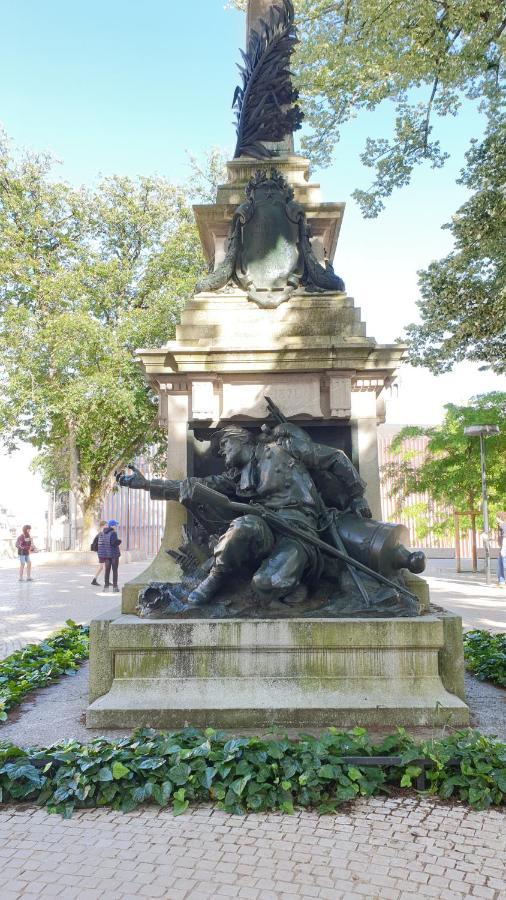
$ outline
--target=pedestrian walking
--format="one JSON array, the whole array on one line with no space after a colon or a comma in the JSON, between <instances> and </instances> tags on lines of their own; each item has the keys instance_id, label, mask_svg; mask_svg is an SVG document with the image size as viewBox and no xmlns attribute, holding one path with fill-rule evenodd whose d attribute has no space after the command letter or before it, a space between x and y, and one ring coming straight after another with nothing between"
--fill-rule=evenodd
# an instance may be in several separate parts
<instances>
[{"instance_id":1,"label":"pedestrian walking","mask_svg":"<svg viewBox=\"0 0 506 900\"><path fill-rule=\"evenodd\" d=\"M108 591L110 586L110 574L112 568L113 584L113 592L119 592L118 581L118 570L120 554L119 546L121 542L115 530L119 523L116 520L112 519L107 522L107 526L98 534L98 552L99 560L103 560L105 569L104 574L104 591Z\"/></svg>"},{"instance_id":2,"label":"pedestrian walking","mask_svg":"<svg viewBox=\"0 0 506 900\"><path fill-rule=\"evenodd\" d=\"M92 542L90 547L91 551L98 553L98 545L99 535L108 524L106 520L100 520L100 531L96 535ZM100 584L97 580L101 573L104 568L105 563L105 559L101 559L98 555L98 560L99 564L96 572L91 582L91 584L96 586L100 586Z\"/></svg>"},{"instance_id":3,"label":"pedestrian walking","mask_svg":"<svg viewBox=\"0 0 506 900\"><path fill-rule=\"evenodd\" d=\"M23 581L24 567L27 566L27 576L26 581L30 582L34 580L31 576L31 553L38 552L30 535L31 525L24 525L21 532L16 541L16 546L20 565L19 572L19 581Z\"/></svg>"},{"instance_id":4,"label":"pedestrian walking","mask_svg":"<svg viewBox=\"0 0 506 900\"><path fill-rule=\"evenodd\" d=\"M499 552L497 560L497 568L498 586L506 589L506 580L505 576L506 562L506 512L499 512L497 515L497 537L499 548Z\"/></svg>"}]
</instances>

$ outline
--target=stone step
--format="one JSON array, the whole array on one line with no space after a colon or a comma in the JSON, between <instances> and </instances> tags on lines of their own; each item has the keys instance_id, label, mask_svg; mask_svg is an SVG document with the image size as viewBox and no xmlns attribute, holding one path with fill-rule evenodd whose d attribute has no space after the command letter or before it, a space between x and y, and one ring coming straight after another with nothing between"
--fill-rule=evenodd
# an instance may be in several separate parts
<instances>
[{"instance_id":1,"label":"stone step","mask_svg":"<svg viewBox=\"0 0 506 900\"><path fill-rule=\"evenodd\" d=\"M166 728L200 727L231 728L267 728L279 726L291 728L366 727L444 726L459 727L469 724L468 708L460 699L444 690L438 677L427 679L422 691L415 678L408 680L388 678L371 679L366 686L363 679L327 679L308 677L302 681L286 677L277 682L270 678L257 677L253 679L238 678L116 679L108 694L92 703L87 710L86 723L89 728L130 728L143 727Z\"/></svg>"},{"instance_id":2,"label":"stone step","mask_svg":"<svg viewBox=\"0 0 506 900\"><path fill-rule=\"evenodd\" d=\"M259 330L248 328L248 323L244 323L239 334L233 323L209 323L201 325L176 326L176 339L180 342L209 341L223 343L229 346L233 339L235 345L264 346L266 336L270 342L276 341L281 342L295 338L307 340L309 345L313 344L315 338L324 337L331 340L336 339L362 338L366 336L366 327L365 323L353 321L328 323L323 334L321 325L317 323L303 322L269 328L267 335Z\"/></svg>"},{"instance_id":3,"label":"stone step","mask_svg":"<svg viewBox=\"0 0 506 900\"><path fill-rule=\"evenodd\" d=\"M232 318L237 327L236 315L241 315L241 325L247 323L264 326L268 321L269 327L278 325L287 326L303 321L323 321L330 324L334 321L361 321L361 309L350 304L321 307L280 307L276 310L268 310L260 309L251 303L247 306L244 304L227 307L223 306L220 310L208 304L196 308L193 304L186 306L181 315L181 325L193 324L197 325L209 322L229 322Z\"/></svg>"},{"instance_id":4,"label":"stone step","mask_svg":"<svg viewBox=\"0 0 506 900\"><path fill-rule=\"evenodd\" d=\"M233 339L229 336L223 336L223 343L221 338L210 336L208 331L205 337L195 339L191 332L186 340L178 340L178 350L183 354L193 348L198 349L206 348L213 349L220 349L229 353L240 352L245 349L262 352L267 351L284 355L288 351L310 351L315 349L336 350L342 348L345 352L352 349L356 346L362 349L365 345L370 349L376 346L374 338L354 334L306 335L283 335L283 339L273 338L270 330L265 333L260 343L256 335L250 338L246 335L241 337L234 333ZM359 361L355 360L351 368L356 368ZM345 368L351 367L347 364Z\"/></svg>"},{"instance_id":5,"label":"stone step","mask_svg":"<svg viewBox=\"0 0 506 900\"><path fill-rule=\"evenodd\" d=\"M292 295L289 300L274 309L263 309L247 298L245 290L226 290L220 291L202 291L191 298L185 305L184 309L214 308L227 311L234 307L256 311L262 316L274 315L288 309L300 309L304 310L342 308L356 305L354 298L341 292L320 294L302 291Z\"/></svg>"}]
</instances>

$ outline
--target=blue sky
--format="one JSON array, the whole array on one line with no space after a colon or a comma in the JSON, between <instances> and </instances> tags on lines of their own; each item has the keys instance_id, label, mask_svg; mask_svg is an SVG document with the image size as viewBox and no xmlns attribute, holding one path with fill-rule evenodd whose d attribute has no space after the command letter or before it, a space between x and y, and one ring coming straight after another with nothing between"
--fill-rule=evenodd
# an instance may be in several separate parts
<instances>
[{"instance_id":1,"label":"blue sky","mask_svg":"<svg viewBox=\"0 0 506 900\"><path fill-rule=\"evenodd\" d=\"M141 4L128 0L89 0L72 4L61 0L4 2L0 40L0 122L16 144L48 151L63 162L58 174L74 184L91 183L101 174L161 174L174 181L183 181L188 175L187 150L197 156L213 145L232 149L234 137L230 105L237 76L238 47L244 43L244 15L224 10L224 0L194 0L185 4L169 0L146 0ZM385 343L401 335L403 325L416 318L417 270L451 250L451 236L440 229L467 195L454 181L463 163L470 134L481 135L482 120L469 103L463 115L441 123L437 133L452 158L443 170L425 168L416 172L410 186L395 194L378 220L364 220L350 196L354 187L367 187L372 174L359 163L366 135L383 136L393 116L391 104L372 114L364 114L345 128L331 168L315 173L314 179L321 182L324 200L346 201L347 205L335 265L368 323L368 333ZM424 398L418 414L426 418L447 399L463 403L471 393L506 386L506 380L483 375L471 367L459 368L455 374L436 381L417 370L403 370L400 383L407 385L405 405L392 412L397 420L412 413L412 389ZM431 407L427 392L435 394Z\"/></svg>"}]
</instances>

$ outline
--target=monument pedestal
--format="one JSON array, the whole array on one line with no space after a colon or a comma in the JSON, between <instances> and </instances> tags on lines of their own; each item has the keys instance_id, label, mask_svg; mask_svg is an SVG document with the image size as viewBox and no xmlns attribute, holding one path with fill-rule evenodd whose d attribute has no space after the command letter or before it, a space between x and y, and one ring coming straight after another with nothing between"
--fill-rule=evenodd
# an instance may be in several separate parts
<instances>
[{"instance_id":1,"label":"monument pedestal","mask_svg":"<svg viewBox=\"0 0 506 900\"><path fill-rule=\"evenodd\" d=\"M178 582L182 573L170 554L180 546L185 509L170 501L162 547L148 570L123 589L121 613L101 617L90 624L90 701L86 724L94 728L213 726L231 729L282 727L467 725L469 711L464 701L462 631L460 618L435 611L415 618L182 619L142 620L133 615L140 590L150 581ZM159 399L159 422L167 428L168 450L167 478L178 480L215 473L207 441L218 428L232 422L258 431L266 416L265 396L269 395L290 420L304 427L316 441L345 451L367 483L367 499L375 519L381 519L378 454L376 428L384 419L385 397L406 350L403 344L381 345L368 335L359 310L343 290L313 292L302 287L276 305L264 306L231 281L220 290L199 292L185 305L175 339L158 348L137 351L147 379ZM334 255L345 204L321 203L318 185L310 184L307 160L288 152L266 162L241 156L228 165L228 183L219 187L216 203L194 208L206 258L217 267L227 252L230 224L255 170L276 168L290 184L312 230L312 254L323 264ZM427 587L421 579L411 589L428 595Z\"/></svg>"},{"instance_id":2,"label":"monument pedestal","mask_svg":"<svg viewBox=\"0 0 506 900\"><path fill-rule=\"evenodd\" d=\"M110 621L92 622L90 698L86 724L92 728L137 727L178 728L192 726L234 729L280 727L297 729L336 726L461 726L469 724L468 709L464 701L461 620L453 615L434 612L426 616L398 619L323 619L305 618L281 620L144 620L124 614Z\"/></svg>"}]
</instances>

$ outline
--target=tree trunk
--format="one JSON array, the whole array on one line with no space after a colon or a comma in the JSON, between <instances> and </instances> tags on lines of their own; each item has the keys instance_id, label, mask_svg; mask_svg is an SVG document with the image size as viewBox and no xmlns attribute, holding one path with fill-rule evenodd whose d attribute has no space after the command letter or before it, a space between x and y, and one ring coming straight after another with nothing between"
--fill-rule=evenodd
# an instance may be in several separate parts
<instances>
[{"instance_id":1,"label":"tree trunk","mask_svg":"<svg viewBox=\"0 0 506 900\"><path fill-rule=\"evenodd\" d=\"M95 492L90 496L89 484L83 485L83 478L80 471L80 457L75 438L75 429L73 421L68 424L69 442L69 478L71 490L74 499L75 507L74 523L71 522L74 539L73 548L80 551L87 551L98 529L98 507L100 496Z\"/></svg>"},{"instance_id":2,"label":"tree trunk","mask_svg":"<svg viewBox=\"0 0 506 900\"><path fill-rule=\"evenodd\" d=\"M460 535L460 530L459 513L454 509L454 520L455 542L455 548L456 570L457 573L461 573L461 558Z\"/></svg>"},{"instance_id":3,"label":"tree trunk","mask_svg":"<svg viewBox=\"0 0 506 900\"><path fill-rule=\"evenodd\" d=\"M477 573L477 546L476 523L476 515L473 509L470 511L471 523L472 551L472 569L473 573Z\"/></svg>"},{"instance_id":4,"label":"tree trunk","mask_svg":"<svg viewBox=\"0 0 506 900\"><path fill-rule=\"evenodd\" d=\"M71 549L82 550L83 497L79 469L79 453L76 442L75 433L75 424L71 419L68 423L69 468L69 481L71 492L75 506L74 510L72 502L70 503L69 510L71 529Z\"/></svg>"},{"instance_id":5,"label":"tree trunk","mask_svg":"<svg viewBox=\"0 0 506 900\"><path fill-rule=\"evenodd\" d=\"M85 551L89 550L91 542L98 531L99 513L101 497L113 481L112 473L108 478L102 480L83 478L80 468L80 456L75 437L75 425L71 420L68 424L69 470L69 482L75 505L74 521L71 520L72 532L74 537L73 546L76 550Z\"/></svg>"},{"instance_id":6,"label":"tree trunk","mask_svg":"<svg viewBox=\"0 0 506 900\"><path fill-rule=\"evenodd\" d=\"M79 549L89 550L93 539L99 530L98 511L99 503L95 500L91 500L83 507L82 532L82 547Z\"/></svg>"}]
</instances>

